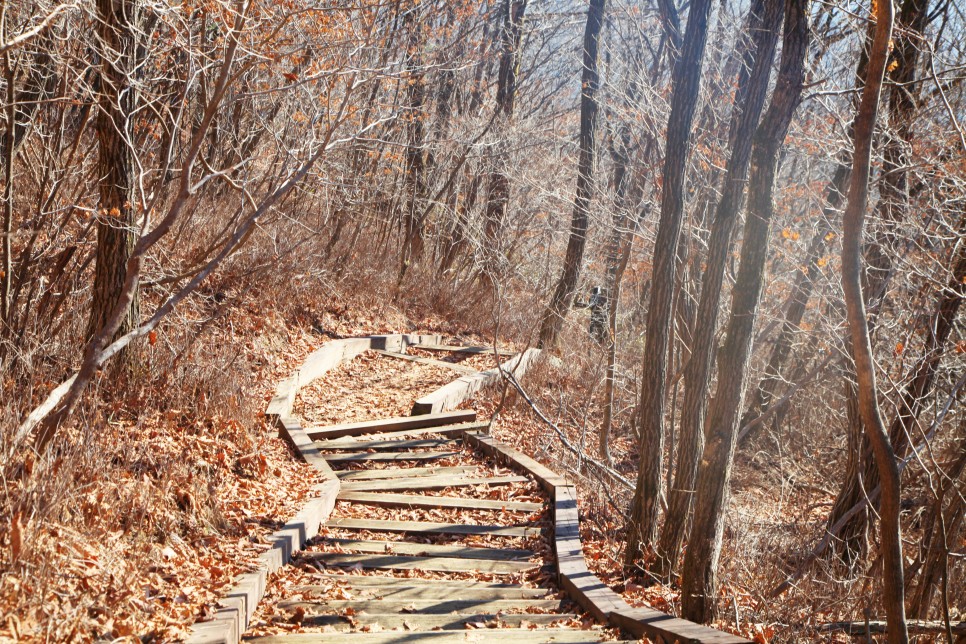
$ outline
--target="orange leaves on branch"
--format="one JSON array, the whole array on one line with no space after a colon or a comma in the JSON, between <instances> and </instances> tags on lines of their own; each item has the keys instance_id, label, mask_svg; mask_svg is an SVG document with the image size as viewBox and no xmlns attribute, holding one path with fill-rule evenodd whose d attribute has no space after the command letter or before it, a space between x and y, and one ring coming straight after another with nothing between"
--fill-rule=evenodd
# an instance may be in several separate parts
<instances>
[{"instance_id":1,"label":"orange leaves on branch","mask_svg":"<svg viewBox=\"0 0 966 644\"><path fill-rule=\"evenodd\" d=\"M900 341L901 342L897 342L895 346L894 351L895 356L901 356L904 350L904 343Z\"/></svg>"},{"instance_id":2,"label":"orange leaves on branch","mask_svg":"<svg viewBox=\"0 0 966 644\"><path fill-rule=\"evenodd\" d=\"M149 345L154 346L157 342L158 337L156 331L153 330L148 333L148 339Z\"/></svg>"}]
</instances>

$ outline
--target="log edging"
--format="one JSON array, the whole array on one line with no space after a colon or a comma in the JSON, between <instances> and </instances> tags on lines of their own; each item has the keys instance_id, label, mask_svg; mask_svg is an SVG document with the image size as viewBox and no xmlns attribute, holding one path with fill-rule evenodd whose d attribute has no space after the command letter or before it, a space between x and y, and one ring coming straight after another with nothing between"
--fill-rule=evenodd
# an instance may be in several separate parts
<instances>
[{"instance_id":1,"label":"log edging","mask_svg":"<svg viewBox=\"0 0 966 644\"><path fill-rule=\"evenodd\" d=\"M559 584L572 600L599 621L621 629L635 637L647 637L657 642L699 644L753 644L748 639L669 615L651 608L633 608L621 596L610 588L587 567L580 536L576 485L566 477L557 474L531 457L500 442L490 435L463 432L463 440L467 443L509 466L533 476L553 500L554 549L557 559Z\"/></svg>"},{"instance_id":2,"label":"log edging","mask_svg":"<svg viewBox=\"0 0 966 644\"><path fill-rule=\"evenodd\" d=\"M502 380L504 372L512 372L519 375L526 371L540 354L540 349L529 349L520 354L516 354L499 366L478 373L463 376L420 398L414 403L411 414L418 415L443 412L454 409L464 402L471 399L481 390Z\"/></svg>"},{"instance_id":3,"label":"log edging","mask_svg":"<svg viewBox=\"0 0 966 644\"><path fill-rule=\"evenodd\" d=\"M254 571L236 576L233 584L219 600L220 607L212 619L193 623L187 644L237 644L249 626L256 607L264 595L270 575L289 562L293 554L302 549L307 541L317 535L321 525L328 517L334 507L340 488L340 482L312 442L299 420L292 413L298 391L331 369L354 358L368 349L403 350L406 346L423 342L437 345L442 339L436 335L393 334L341 339L328 342L311 354L293 374L280 381L265 413L266 419L277 428L280 436L290 443L298 457L321 473L323 481L314 488L315 495L308 499L296 515L268 538L271 548L259 556Z\"/></svg>"}]
</instances>

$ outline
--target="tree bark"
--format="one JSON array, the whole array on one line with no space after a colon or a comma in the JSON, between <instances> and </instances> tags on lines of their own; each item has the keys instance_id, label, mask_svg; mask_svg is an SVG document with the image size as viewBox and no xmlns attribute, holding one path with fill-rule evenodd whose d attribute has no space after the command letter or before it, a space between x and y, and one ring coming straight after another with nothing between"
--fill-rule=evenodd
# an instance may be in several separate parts
<instances>
[{"instance_id":1,"label":"tree bark","mask_svg":"<svg viewBox=\"0 0 966 644\"><path fill-rule=\"evenodd\" d=\"M581 97L578 172L575 198L569 239L562 273L543 317L539 339L539 346L544 349L552 349L556 344L564 319L570 310L580 271L588 232L589 213L594 191L594 172L597 147L597 129L599 110L597 95L599 88L599 74L598 67L600 36L604 18L606 0L590 0L583 41L583 69L581 79Z\"/></svg>"},{"instance_id":2,"label":"tree bark","mask_svg":"<svg viewBox=\"0 0 966 644\"><path fill-rule=\"evenodd\" d=\"M715 212L701 286L701 294L684 377L685 393L681 416L680 438L673 484L668 492L668 509L657 548L654 571L661 578L667 579L678 562L692 503L692 493L699 457L703 447L704 420L714 349L714 343L725 265L730 255L734 226L743 198L754 134L760 118L768 86L783 15L783 0L755 0L749 13L729 138L730 151L722 194Z\"/></svg>"},{"instance_id":3,"label":"tree bark","mask_svg":"<svg viewBox=\"0 0 966 644\"><path fill-rule=\"evenodd\" d=\"M520 60L520 50L525 16L528 0L503 0L503 24L501 30L501 46L495 110L497 115L495 131L503 140L497 142L488 179L487 194L484 216L484 252L488 255L484 258L482 280L491 285L503 268L502 239L510 193L510 182L508 174L509 152L507 138L512 122Z\"/></svg>"},{"instance_id":4,"label":"tree bark","mask_svg":"<svg viewBox=\"0 0 966 644\"><path fill-rule=\"evenodd\" d=\"M908 210L908 192L907 179L917 100L912 94L918 62L918 41L910 33L922 33L928 12L928 0L905 0L898 20L903 28L897 36L897 45L892 59L895 65L889 74L894 83L889 102L889 119L893 129L886 141L883 150L884 159L879 182L880 199L877 205L877 212L884 226L864 250L867 266L862 276L862 291L865 305L871 313L869 324L870 339L876 324L876 318L889 280L892 274L896 237L895 229ZM847 363L845 386L847 405L847 429L849 456L846 468L846 476L829 516L828 526L837 525L846 512L878 485L879 477L869 440L865 437L855 374ZM836 547L832 550L849 563L864 552L870 517L869 511L857 513L834 534ZM900 457L904 446L894 441L891 446Z\"/></svg>"},{"instance_id":5,"label":"tree bark","mask_svg":"<svg viewBox=\"0 0 966 644\"><path fill-rule=\"evenodd\" d=\"M653 256L650 301L648 311L641 391L637 421L641 438L639 470L628 523L624 564L631 568L653 544L658 516L658 503L661 492L661 475L669 343L678 249L683 220L685 176L692 131L692 124L700 88L711 4L710 0L692 0L686 31L674 72L671 106L666 139L660 223Z\"/></svg>"},{"instance_id":6,"label":"tree bark","mask_svg":"<svg viewBox=\"0 0 966 644\"><path fill-rule=\"evenodd\" d=\"M404 239L399 275L397 281L397 293L412 262L419 258L423 251L425 228L423 212L426 199L426 171L427 159L425 147L425 71L422 64L423 30L424 17L418 5L411 8L405 23L409 33L407 48L406 73L404 79L406 86L406 104L403 113L406 119L406 150L405 154L406 176L405 184Z\"/></svg>"},{"instance_id":7,"label":"tree bark","mask_svg":"<svg viewBox=\"0 0 966 644\"><path fill-rule=\"evenodd\" d=\"M720 360L718 384L709 412L707 427L707 443L701 459L695 487L694 521L683 565L682 615L691 621L706 622L713 618L718 585L717 574L739 418L756 318L763 286L770 220L773 214L773 188L779 162L779 152L801 97L804 78L804 64L809 42L808 19L808 0L786 0L781 64L770 105L754 137L749 184L749 202L741 249L740 265L732 296L731 310Z\"/></svg>"},{"instance_id":8,"label":"tree bark","mask_svg":"<svg viewBox=\"0 0 966 644\"><path fill-rule=\"evenodd\" d=\"M135 36L137 19L137 0L97 0L98 35L101 51L99 114L97 118L99 195L96 258L92 303L87 333L88 338L94 337L106 324L124 289L128 261L132 256L137 237L137 204L134 154L133 117L136 105L136 88L133 84L137 49ZM126 316L115 334L119 336L126 334L138 324L139 298L135 289Z\"/></svg>"},{"instance_id":9,"label":"tree bark","mask_svg":"<svg viewBox=\"0 0 966 644\"><path fill-rule=\"evenodd\" d=\"M878 404L878 391L865 302L862 291L862 236L868 197L872 142L885 70L888 60L893 28L894 9L891 0L878 0L874 5L875 35L870 53L868 75L855 121L855 145L852 175L843 222L842 278L856 379L860 415L874 455L881 482L881 544L883 563L882 595L888 623L888 641L892 644L908 642L903 596L904 582L900 518L900 480L897 462Z\"/></svg>"},{"instance_id":10,"label":"tree bark","mask_svg":"<svg viewBox=\"0 0 966 644\"><path fill-rule=\"evenodd\" d=\"M919 559L921 569L919 581L910 600L910 614L921 620L928 619L933 597L941 576L948 565L950 544L958 543L959 536L963 528L965 505L962 492L965 481L963 476L966 471L966 441L959 442L958 457L950 469L942 474L942 479L924 525L923 537ZM960 437L966 429L966 419L960 419Z\"/></svg>"}]
</instances>

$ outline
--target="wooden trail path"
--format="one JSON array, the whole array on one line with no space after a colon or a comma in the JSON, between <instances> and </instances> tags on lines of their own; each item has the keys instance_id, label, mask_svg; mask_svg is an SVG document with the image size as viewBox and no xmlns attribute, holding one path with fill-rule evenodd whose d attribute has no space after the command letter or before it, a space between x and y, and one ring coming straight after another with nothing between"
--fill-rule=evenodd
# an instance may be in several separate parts
<instances>
[{"instance_id":1,"label":"wooden trail path","mask_svg":"<svg viewBox=\"0 0 966 644\"><path fill-rule=\"evenodd\" d=\"M541 464L494 439L472 411L450 411L478 391L487 372L468 374L442 388L442 398L433 394L414 403L414 416L307 428L290 416L295 392L313 372L303 367L281 403L273 400L281 433L291 441L303 459L327 475L319 497L281 531L277 548L266 554L265 571L242 576L213 621L197 624L192 643L251 641L267 644L327 643L350 644L506 642L572 644L609 641L634 641L646 635L653 641L734 644L747 640L648 609L633 609L588 571L581 552L575 486ZM405 354L406 344L447 351L440 339L432 336L378 336L364 344L337 347L325 370L368 349L377 349L390 360ZM274 591L272 607L255 613L271 573L287 566L284 589ZM392 337L410 338L393 346ZM439 405L444 411L419 413ZM524 355L511 359L523 365Z\"/></svg>"}]
</instances>

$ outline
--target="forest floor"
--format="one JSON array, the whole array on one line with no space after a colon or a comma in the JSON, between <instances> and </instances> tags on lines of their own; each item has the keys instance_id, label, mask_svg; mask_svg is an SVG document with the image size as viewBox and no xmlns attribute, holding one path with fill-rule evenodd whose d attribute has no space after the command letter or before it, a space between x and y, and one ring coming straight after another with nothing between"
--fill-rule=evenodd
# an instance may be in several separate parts
<instances>
[{"instance_id":1,"label":"forest floor","mask_svg":"<svg viewBox=\"0 0 966 644\"><path fill-rule=\"evenodd\" d=\"M264 423L263 410L277 382L295 369L310 352L332 338L395 332L443 333L451 343L490 344L462 327L432 318L413 323L399 314L376 317L366 310L332 309L309 325L241 307L219 323L239 352L234 362L247 370L252 386L247 412L195 414L177 409L131 416L118 413L92 433L74 429L64 454L93 453L71 475L78 485L62 499L59 510L44 516L15 516L12 529L0 536L12 560L0 579L0 641L69 641L119 638L144 641L182 640L193 622L213 612L217 598L239 573L247 571L267 545L264 538L295 514L317 480L314 470L296 460L286 444ZM759 641L815 641L797 637L786 612L766 621L769 609L761 590L775 581L760 571L738 570L756 564L771 532L782 534L814 528L828 497L820 489L809 491L806 498L786 497L784 481L801 473L755 465L753 454L734 481L734 501L725 552L725 594L733 609L714 625ZM388 358L369 352L321 377L303 390L295 410L313 425L408 414L413 400L458 376L450 369ZM614 504L626 501L627 490L587 479L580 496L581 526L589 567L631 603L675 613L680 597L675 589L624 576L621 564L623 519ZM580 469L555 434L518 395L494 390L472 403L483 419L499 409L495 436L563 473ZM555 367L545 367L532 385L539 403L551 406L564 389L572 396L583 385ZM617 436L611 444L620 471L634 472L635 449L629 436ZM588 436L573 427L595 427L597 408L580 422L562 428L573 445L583 445ZM797 607L799 621L823 621L823 611L806 603ZM259 616L261 628L274 628L279 620L268 603ZM464 364L478 368L493 366L491 355L463 357ZM736 582L761 577L761 588ZM272 586L296 584L296 579L278 578ZM18 485L25 489L35 484L28 473ZM294 574L312 575L304 567ZM525 496L530 490L508 490Z\"/></svg>"}]
</instances>

